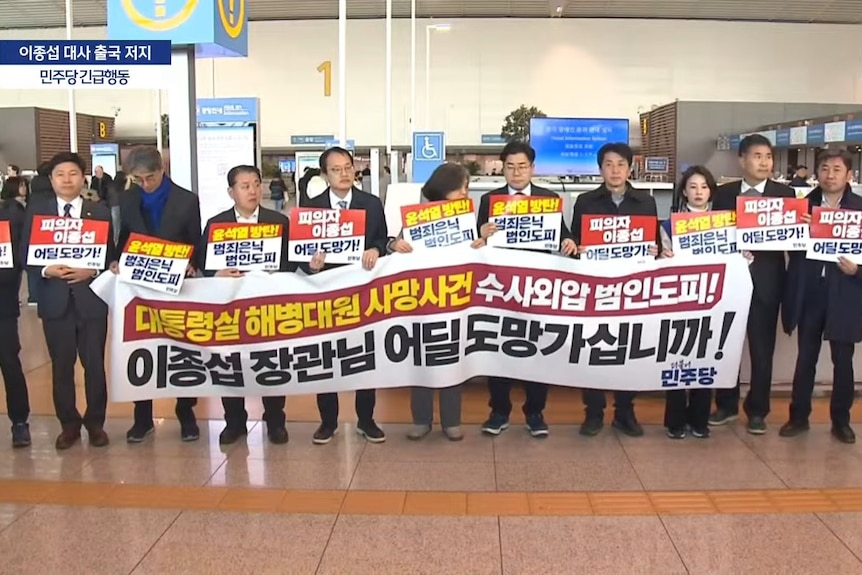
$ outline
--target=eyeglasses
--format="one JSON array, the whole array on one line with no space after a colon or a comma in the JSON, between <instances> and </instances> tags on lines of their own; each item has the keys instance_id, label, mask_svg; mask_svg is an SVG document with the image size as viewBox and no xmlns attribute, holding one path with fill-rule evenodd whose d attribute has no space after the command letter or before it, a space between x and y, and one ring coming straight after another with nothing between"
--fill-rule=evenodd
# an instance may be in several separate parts
<instances>
[{"instance_id":1,"label":"eyeglasses","mask_svg":"<svg viewBox=\"0 0 862 575\"><path fill-rule=\"evenodd\" d=\"M353 171L353 166L344 166L340 167L332 167L327 170L328 172L333 174L340 175L353 174L354 170Z\"/></svg>"},{"instance_id":2,"label":"eyeglasses","mask_svg":"<svg viewBox=\"0 0 862 575\"><path fill-rule=\"evenodd\" d=\"M514 173L523 172L529 171L531 165L523 164L516 165L510 164L506 164L505 167L506 170Z\"/></svg>"}]
</instances>

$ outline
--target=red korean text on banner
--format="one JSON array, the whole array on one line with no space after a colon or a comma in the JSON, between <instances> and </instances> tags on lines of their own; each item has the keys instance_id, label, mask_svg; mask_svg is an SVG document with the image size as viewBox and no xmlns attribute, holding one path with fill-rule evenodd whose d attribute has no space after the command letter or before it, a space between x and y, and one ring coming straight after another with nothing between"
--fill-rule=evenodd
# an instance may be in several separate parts
<instances>
[{"instance_id":1,"label":"red korean text on banner","mask_svg":"<svg viewBox=\"0 0 862 575\"><path fill-rule=\"evenodd\" d=\"M474 211L473 199L466 198L460 200L432 202L421 204L401 206L402 227L411 227L427 223L432 223L441 220L471 213Z\"/></svg>"},{"instance_id":2,"label":"red korean text on banner","mask_svg":"<svg viewBox=\"0 0 862 575\"><path fill-rule=\"evenodd\" d=\"M46 216L34 216L26 265L37 266L62 265L74 268L91 269L102 269L106 266L107 248L109 240L109 222L102 220L83 219Z\"/></svg>"},{"instance_id":3,"label":"red korean text on banner","mask_svg":"<svg viewBox=\"0 0 862 575\"><path fill-rule=\"evenodd\" d=\"M347 238L365 235L366 215L365 210L333 210L309 208L294 208L290 213L290 219L289 240L313 240Z\"/></svg>"},{"instance_id":4,"label":"red korean text on banner","mask_svg":"<svg viewBox=\"0 0 862 575\"><path fill-rule=\"evenodd\" d=\"M13 246L12 247L10 226L8 220L0 221L0 269L8 269L14 267Z\"/></svg>"},{"instance_id":5,"label":"red korean text on banner","mask_svg":"<svg viewBox=\"0 0 862 575\"><path fill-rule=\"evenodd\" d=\"M256 240L262 240L282 237L282 226L279 224L267 224L263 223L255 224L250 224L227 222L225 223L216 223L210 224L209 229L208 243L217 243L229 241Z\"/></svg>"},{"instance_id":6,"label":"red korean text on banner","mask_svg":"<svg viewBox=\"0 0 862 575\"><path fill-rule=\"evenodd\" d=\"M158 238L142 234L132 233L123 249L123 253L161 257L172 259L183 259L190 260L194 251L194 247L186 244L171 242Z\"/></svg>"},{"instance_id":7,"label":"red korean text on banner","mask_svg":"<svg viewBox=\"0 0 862 575\"><path fill-rule=\"evenodd\" d=\"M490 201L489 210L489 217L550 214L562 212L562 200L558 197L532 196L492 196Z\"/></svg>"},{"instance_id":8,"label":"red korean text on banner","mask_svg":"<svg viewBox=\"0 0 862 575\"><path fill-rule=\"evenodd\" d=\"M809 232L810 236L807 247L806 254L807 259L831 262L837 262L840 257L844 257L858 265L862 263L862 211L814 207Z\"/></svg>"},{"instance_id":9,"label":"red korean text on banner","mask_svg":"<svg viewBox=\"0 0 862 575\"><path fill-rule=\"evenodd\" d=\"M740 196L737 200L737 246L739 250L760 251L806 251L809 234L809 227L802 218L808 211L808 200L802 198L752 197Z\"/></svg>"},{"instance_id":10,"label":"red korean text on banner","mask_svg":"<svg viewBox=\"0 0 862 575\"><path fill-rule=\"evenodd\" d=\"M796 225L804 223L802 218L808 211L808 200L804 198L791 198L753 197L739 196L737 200L737 225L740 230Z\"/></svg>"},{"instance_id":11,"label":"red korean text on banner","mask_svg":"<svg viewBox=\"0 0 862 575\"><path fill-rule=\"evenodd\" d=\"M582 223L581 244L585 246L593 246L614 245L645 242L656 243L657 218L652 216L618 216L596 215L584 215Z\"/></svg>"}]
</instances>

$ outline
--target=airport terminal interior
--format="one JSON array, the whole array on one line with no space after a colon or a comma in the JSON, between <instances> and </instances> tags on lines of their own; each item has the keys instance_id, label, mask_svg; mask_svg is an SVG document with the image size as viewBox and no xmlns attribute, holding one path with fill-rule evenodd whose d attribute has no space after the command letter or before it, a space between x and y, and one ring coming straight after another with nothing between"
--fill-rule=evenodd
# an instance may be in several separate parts
<instances>
[{"instance_id":1,"label":"airport terminal interior","mask_svg":"<svg viewBox=\"0 0 862 575\"><path fill-rule=\"evenodd\" d=\"M531 182L561 196L564 228L570 228L577 197L603 184L599 144L628 144L632 186L655 199L659 220L669 219L681 174L693 166L706 167L720 184L734 185L747 170L737 151L749 135L768 140L770 177L801 199L821 186L820 154L840 150L850 192L862 196L862 0L617 0L0 0L0 170L33 181L41 164L74 147L85 160L89 178L117 177L141 147L158 149L171 180L199 194L203 221L234 204L226 193L228 168L250 163L263 174L263 206L289 215L302 195L324 194L324 180L299 181L329 147L351 151L357 188L382 198L390 234L403 206L416 203L428 169L422 162L423 145L443 160L464 166L474 204L529 168L512 166L500 155L509 140L527 138L537 153ZM314 392L287 395L285 437L274 436L258 397L247 398L247 434L225 441L225 410L219 397L201 397L194 409L200 429L194 434L178 423L173 395L154 400L154 430L132 438L135 405L109 399L115 388L133 385L108 371L107 445L88 435L61 448L54 366L38 304L27 285L41 277L24 272L20 288L19 351L29 395L29 444L13 446L12 421L0 427L0 575L427 575L862 575L862 453L831 410L833 368L828 344L820 351L808 428L787 431L798 340L777 328L770 407L761 417L746 417L742 398L736 412L710 418L710 427L666 428L664 391L641 382L639 369L618 366L621 389L638 389L633 422L614 420L614 393L608 392L603 426L588 428L582 393L595 366L573 366L573 381L555 373L543 414L524 414L525 387L512 385L510 421L493 423L486 376L463 382L459 430L442 429L436 406L432 432L418 435L411 406L411 382L385 370L372 417L385 436L356 419L353 391L341 392L336 435L323 427ZM172 40L175 48L159 89L46 89L16 78L3 58L3 41ZM201 36L200 25L229 56L196 53L171 34ZM741 395L748 392L753 367L771 359L751 356L745 348L740 361ZM549 134L591 134L593 144L558 144ZM76 366L77 407L88 405L81 363ZM551 364L536 359L529 368L541 381ZM7 414L7 393L0 387L0 413ZM858 407L851 412L850 429L862 421ZM0 352L5 382L9 351ZM270 193L280 179L284 195Z\"/></svg>"}]
</instances>

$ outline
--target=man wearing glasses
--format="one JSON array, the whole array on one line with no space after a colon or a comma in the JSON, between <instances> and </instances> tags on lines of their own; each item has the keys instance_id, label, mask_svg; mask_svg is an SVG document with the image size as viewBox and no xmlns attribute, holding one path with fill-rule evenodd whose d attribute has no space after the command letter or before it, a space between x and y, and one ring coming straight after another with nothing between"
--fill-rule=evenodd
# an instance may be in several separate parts
<instances>
[{"instance_id":1,"label":"man wearing glasses","mask_svg":"<svg viewBox=\"0 0 862 575\"><path fill-rule=\"evenodd\" d=\"M134 185L120 195L120 231L118 241L118 253L124 249L129 237L133 233L143 234L167 241L196 246L200 243L201 227L199 201L196 195L172 182L164 171L161 155L156 148L142 146L132 150L124 165L126 173L133 179ZM134 412L134 423L127 433L127 443L140 443L154 431L152 400L135 401ZM182 441L186 442L199 440L200 434L193 409L197 402L195 398L178 398L175 411L180 424ZM192 275L195 271L190 267L187 275Z\"/></svg>"},{"instance_id":2,"label":"man wearing glasses","mask_svg":"<svg viewBox=\"0 0 862 575\"><path fill-rule=\"evenodd\" d=\"M523 142L513 141L505 146L500 156L507 185L484 194L481 199L477 219L480 235L485 240L498 230L495 224L488 222L490 215L490 202L492 196L526 196L559 197L553 191L533 185L531 181L534 173L535 149ZM491 413L488 419L482 426L482 432L491 435L498 435L509 427L509 418L512 408L510 392L514 380L507 378L490 377L488 381ZM533 437L542 438L547 436L549 431L543 417L548 391L548 385L543 383L529 382L522 382L524 386L526 398L523 408L527 429ZM565 223L561 222L561 254L568 256L573 256L578 249Z\"/></svg>"},{"instance_id":3,"label":"man wearing glasses","mask_svg":"<svg viewBox=\"0 0 862 575\"><path fill-rule=\"evenodd\" d=\"M362 267L367 270L373 269L379 257L386 253L386 247L389 240L383 207L378 197L354 187L354 166L352 154L344 148L334 147L323 152L319 161L320 169L328 184L327 191L305 202L302 207L341 210L364 210L366 214L365 249L362 258ZM374 421L374 410L376 402L376 393L374 389L364 389L355 391L355 409L358 419L356 432L371 443L381 443L385 441L385 434ZM317 394L317 403L322 422L313 435L313 443L323 445L331 441L338 427L339 401L337 393ZM326 253L318 252L304 270L315 273L339 267L339 264L325 264Z\"/></svg>"}]
</instances>

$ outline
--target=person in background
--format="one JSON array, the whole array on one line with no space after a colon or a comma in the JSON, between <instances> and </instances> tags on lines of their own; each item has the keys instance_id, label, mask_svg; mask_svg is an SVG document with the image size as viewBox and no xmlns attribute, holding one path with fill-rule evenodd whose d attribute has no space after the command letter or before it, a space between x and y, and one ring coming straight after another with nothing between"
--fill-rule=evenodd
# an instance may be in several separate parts
<instances>
[{"instance_id":1,"label":"person in background","mask_svg":"<svg viewBox=\"0 0 862 575\"><path fill-rule=\"evenodd\" d=\"M50 265L43 268L30 267L40 273L38 312L52 364L53 397L56 414L63 429L54 442L57 450L69 449L81 440L81 426L86 427L90 445L94 447L108 446L109 439L104 430L107 404L107 388L105 365L108 307L90 288L90 283L98 274L100 270L71 268L64 265ZM34 216L47 216L104 221L109 227L106 262L114 262L115 254L109 211L104 205L84 200L86 163L77 153L65 152L54 156L50 162L51 181L56 195L54 200L32 202L27 211L23 236L21 255L26 262ZM75 366L79 357L83 367L87 408L82 418L76 406Z\"/></svg>"},{"instance_id":2,"label":"person in background","mask_svg":"<svg viewBox=\"0 0 862 575\"><path fill-rule=\"evenodd\" d=\"M352 154L343 147L331 147L321 155L319 162L321 173L325 175L329 186L325 192L309 200L303 207L330 209L360 209L366 211L366 226L365 251L362 257L362 267L367 270L373 269L379 257L385 255L389 238L382 204L378 198L354 187L354 167ZM355 407L358 418L357 432L371 442L380 443L385 441L385 434L375 422L373 416L377 393L372 389L355 391ZM339 402L337 393L317 394L318 407L321 417L321 424L312 437L315 444L325 444L330 442L338 427ZM325 263L326 254L318 252L308 266L308 272L314 273L341 266Z\"/></svg>"},{"instance_id":3,"label":"person in background","mask_svg":"<svg viewBox=\"0 0 862 575\"><path fill-rule=\"evenodd\" d=\"M855 444L855 434L850 425L850 415L855 393L855 383L853 361L856 343L862 342L862 268L841 255L836 263L806 259L806 252L791 252L788 269L787 288L782 313L784 331L789 335L797 328L798 352L792 385L792 396L789 412L789 420L780 428L779 435L783 437L795 437L808 431L812 395L815 383L816 371L823 339L829 341L833 366L833 380L830 408L832 436L842 443ZM830 149L821 152L817 160L817 173L819 184L807 197L809 214L816 206L828 209L862 210L862 197L852 192L853 156L846 150Z\"/></svg>"},{"instance_id":4,"label":"person in background","mask_svg":"<svg viewBox=\"0 0 862 575\"><path fill-rule=\"evenodd\" d=\"M120 198L123 192L129 188L131 181L126 175L124 171L121 170L116 173L116 177L107 184L106 202L110 209L113 224L116 236L115 241L119 241L119 235L121 228L121 221ZM124 246L118 244L118 250L122 251Z\"/></svg>"},{"instance_id":5,"label":"person in background","mask_svg":"<svg viewBox=\"0 0 862 575\"><path fill-rule=\"evenodd\" d=\"M599 149L596 160L604 183L596 189L579 195L575 202L571 223L573 240L580 246L584 215L631 216L639 215L657 217L656 201L649 192L634 188L629 181L633 159L632 149L626 143L607 143ZM638 423L634 410L635 391L614 391L615 413L612 426L631 438L643 436L643 427ZM582 395L586 410L586 417L579 431L581 435L591 437L599 434L604 425L604 410L606 406L606 395L604 390L584 389ZM658 246L650 246L650 255L658 256ZM579 253L583 253L584 248L579 246Z\"/></svg>"},{"instance_id":6,"label":"person in background","mask_svg":"<svg viewBox=\"0 0 862 575\"><path fill-rule=\"evenodd\" d=\"M132 233L142 234L177 243L198 246L201 238L200 210L198 196L174 183L165 173L161 155L156 148L140 146L133 149L129 154L125 163L125 172L135 184L119 196L121 228L117 245L124 247ZM127 431L126 438L128 443L140 443L154 431L152 400L135 401L133 426ZM179 422L182 442L196 441L201 436L193 408L198 401L194 398L177 398L175 412ZM195 275L195 265L190 264L187 275Z\"/></svg>"},{"instance_id":7,"label":"person in background","mask_svg":"<svg viewBox=\"0 0 862 575\"><path fill-rule=\"evenodd\" d=\"M11 268L0 269L0 371L3 375L6 397L7 413L12 425L11 432L13 448L27 447L32 443L28 422L30 411L28 389L19 354L21 349L19 334L19 318L20 314L19 295L24 260L20 251L22 243L22 233L25 221L25 208L19 200L20 189L17 177L11 177L4 182L0 196L0 220L8 223L11 242L13 264Z\"/></svg>"},{"instance_id":8,"label":"person in background","mask_svg":"<svg viewBox=\"0 0 862 575\"><path fill-rule=\"evenodd\" d=\"M708 388L695 388L690 390L683 389L667 391L665 397L665 409L664 420L667 436L673 439L683 439L689 430L696 438L708 438L710 434L708 422L710 412L711 392ZM679 203L675 212L708 212L711 208L711 199L717 191L717 185L714 176L703 166L692 166L683 173L677 191ZM662 249L661 257L673 258L672 238L673 234L672 222L669 218L661 224L660 232Z\"/></svg>"},{"instance_id":9,"label":"person in background","mask_svg":"<svg viewBox=\"0 0 862 575\"><path fill-rule=\"evenodd\" d=\"M759 251L753 253L750 265L751 276L754 287L747 325L747 338L751 364L751 384L743 405L748 418L747 430L750 434L759 435L766 433L766 418L770 410L770 397L779 311L785 290L786 268L784 251ZM796 198L795 190L789 187L771 180L774 165L772 143L761 134L753 134L741 139L738 152L744 179L719 186L713 201L713 211L736 210L737 197L773 197ZM738 382L734 388L716 390L715 398L716 408L709 420L710 426L721 426L738 418L740 391Z\"/></svg>"},{"instance_id":10,"label":"person in background","mask_svg":"<svg viewBox=\"0 0 862 575\"><path fill-rule=\"evenodd\" d=\"M235 269L209 270L206 265L207 241L210 225L220 223L263 224L282 225L282 251L279 272L296 272L298 268L297 264L289 262L288 240L289 224L288 219L279 212L262 207L261 173L255 166L239 165L231 169L227 175L228 193L235 203L233 207L211 218L198 246L202 271L204 276L238 278L245 274ZM245 399L241 397L223 397L222 402L224 409L225 427L219 437L219 445L230 445L247 435L248 414L245 408ZM263 419L266 423L268 440L274 444L286 444L289 439L285 424L285 397L262 397L264 409Z\"/></svg>"},{"instance_id":11,"label":"person in background","mask_svg":"<svg viewBox=\"0 0 862 575\"><path fill-rule=\"evenodd\" d=\"M12 164L7 166L6 174L8 178L15 177L20 177L20 173L21 171L19 166Z\"/></svg>"},{"instance_id":12,"label":"person in background","mask_svg":"<svg viewBox=\"0 0 862 575\"><path fill-rule=\"evenodd\" d=\"M428 202L455 201L468 198L469 173L461 164L445 163L436 168L422 188L422 195ZM413 425L407 436L410 440L420 440L432 431L435 388L419 387L412 387L410 401ZM461 421L461 404L462 384L452 386L439 389L439 407L441 426L446 437L452 441L459 441L464 438L460 427ZM391 242L389 248L389 252L408 253L413 251L412 246L400 236ZM485 245L485 240L479 238L471 244L476 249Z\"/></svg>"},{"instance_id":13,"label":"person in background","mask_svg":"<svg viewBox=\"0 0 862 575\"><path fill-rule=\"evenodd\" d=\"M370 167L366 167L362 170L359 182L360 180L362 192L363 191L367 193L372 193L372 180Z\"/></svg>"},{"instance_id":14,"label":"person in background","mask_svg":"<svg viewBox=\"0 0 862 575\"><path fill-rule=\"evenodd\" d=\"M16 200L23 208L26 204L26 196L22 196L22 192L25 195L27 190L26 183L26 179L19 176L13 176L5 179L0 190L0 200L4 201L9 200Z\"/></svg>"},{"instance_id":15,"label":"person in background","mask_svg":"<svg viewBox=\"0 0 862 575\"><path fill-rule=\"evenodd\" d=\"M96 166L94 169L94 173L90 181L90 189L95 191L97 196L97 201L103 202L107 203L109 187L113 179L109 174L105 173L102 166Z\"/></svg>"},{"instance_id":16,"label":"person in background","mask_svg":"<svg viewBox=\"0 0 862 575\"><path fill-rule=\"evenodd\" d=\"M490 202L494 196L510 197L529 196L560 198L555 192L532 184L536 154L534 149L524 142L516 141L506 144L500 155L507 186L490 191L481 197L477 218L480 237L486 240L499 230L496 225L488 221L490 216ZM536 438L546 437L550 432L542 414L546 405L549 386L543 383L518 381L508 378L488 377L490 416L482 425L482 433L495 436L509 428L509 418L512 408L510 393L513 384L520 383L524 386L526 398L522 408L529 433ZM563 221L560 230L560 251L563 255L570 256L576 253L577 247Z\"/></svg>"},{"instance_id":17,"label":"person in background","mask_svg":"<svg viewBox=\"0 0 862 575\"><path fill-rule=\"evenodd\" d=\"M808 187L809 185L808 181L809 179L808 169L807 166L801 165L796 168L795 173L788 184L792 187Z\"/></svg>"},{"instance_id":18,"label":"person in background","mask_svg":"<svg viewBox=\"0 0 862 575\"><path fill-rule=\"evenodd\" d=\"M274 209L278 212L283 212L285 200L285 195L287 187L282 177L281 172L270 182L269 186L270 196L274 203Z\"/></svg>"},{"instance_id":19,"label":"person in background","mask_svg":"<svg viewBox=\"0 0 862 575\"><path fill-rule=\"evenodd\" d=\"M52 201L55 197L53 188L49 177L50 173L50 167L49 162L43 162L37 169L37 174L30 183L30 195L28 199L28 205L37 202ZM24 267L27 279L28 297L28 306L36 306L38 299L38 289L41 277L39 271Z\"/></svg>"}]
</instances>

